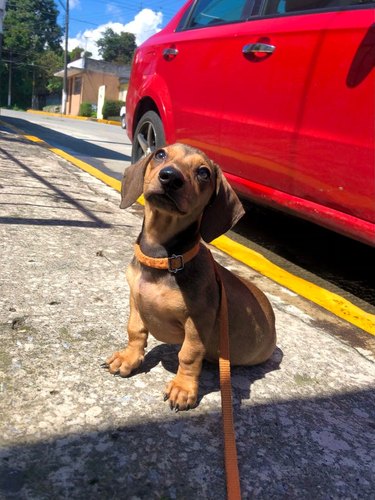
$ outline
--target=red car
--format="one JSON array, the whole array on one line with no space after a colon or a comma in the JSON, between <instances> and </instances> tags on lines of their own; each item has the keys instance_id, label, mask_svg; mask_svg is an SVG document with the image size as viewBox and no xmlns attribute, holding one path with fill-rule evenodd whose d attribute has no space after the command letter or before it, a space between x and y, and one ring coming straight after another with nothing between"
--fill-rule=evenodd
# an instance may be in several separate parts
<instances>
[{"instance_id":1,"label":"red car","mask_svg":"<svg viewBox=\"0 0 375 500\"><path fill-rule=\"evenodd\" d=\"M126 104L127 133L133 142L132 160L136 161L142 154L166 143L184 142L202 149L222 167L228 179L239 194L254 201L284 210L371 245L375 245L375 0L190 0L163 30L150 38L138 48L134 58Z\"/></svg>"}]
</instances>

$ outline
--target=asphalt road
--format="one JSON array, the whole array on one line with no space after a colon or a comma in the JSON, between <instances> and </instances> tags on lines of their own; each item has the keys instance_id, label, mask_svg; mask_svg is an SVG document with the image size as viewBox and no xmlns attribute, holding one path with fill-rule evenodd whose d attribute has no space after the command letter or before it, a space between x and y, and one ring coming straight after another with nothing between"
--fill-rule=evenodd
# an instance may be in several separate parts
<instances>
[{"instance_id":1,"label":"asphalt road","mask_svg":"<svg viewBox=\"0 0 375 500\"><path fill-rule=\"evenodd\" d=\"M230 234L232 238L264 255L274 263L292 273L340 295L369 313L375 313L374 267L375 257L374 249L310 223L274 210L270 210L245 202L247 213ZM90 164L116 178L120 179L125 166L129 164L131 155L131 145L126 132L119 127L98 123L1 109L0 119L17 127L26 133L38 137L53 146L61 149Z\"/></svg>"},{"instance_id":2,"label":"asphalt road","mask_svg":"<svg viewBox=\"0 0 375 500\"><path fill-rule=\"evenodd\" d=\"M89 121L85 121L53 116L33 114L24 112L0 109L0 119L20 129L29 135L35 136L45 141L52 146L59 148L92 165L117 179L121 179L125 166L129 164L131 156L131 144L125 131L120 126L110 126L106 124Z\"/></svg>"},{"instance_id":3,"label":"asphalt road","mask_svg":"<svg viewBox=\"0 0 375 500\"><path fill-rule=\"evenodd\" d=\"M99 366L104 359L125 344L124 326L129 318L129 290L123 272L133 257L133 244L142 226L139 204L122 211L118 209L119 193L40 144L22 137L0 124L0 411L0 498L5 500L104 499L120 498L146 500L225 499L225 483L221 407L218 367L205 362L200 379L199 406L188 412L171 412L161 393L178 369L177 346L162 344L149 335L146 358L138 372L129 378L115 377ZM277 322L277 347L268 362L254 367L233 367L231 375L235 429L243 499L369 500L374 498L375 429L374 350L342 341L334 332L348 329L352 335L354 328L253 270L213 247L215 258L223 265L258 286L271 299Z\"/></svg>"}]
</instances>

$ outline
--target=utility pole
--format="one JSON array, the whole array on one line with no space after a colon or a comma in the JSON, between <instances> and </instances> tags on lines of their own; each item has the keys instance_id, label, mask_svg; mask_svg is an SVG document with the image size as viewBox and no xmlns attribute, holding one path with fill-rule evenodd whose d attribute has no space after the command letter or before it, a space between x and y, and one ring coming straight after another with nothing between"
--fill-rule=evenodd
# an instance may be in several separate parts
<instances>
[{"instance_id":1,"label":"utility pole","mask_svg":"<svg viewBox=\"0 0 375 500\"><path fill-rule=\"evenodd\" d=\"M35 67L33 62L32 65L32 92L31 105L31 109L37 109L36 103L35 88Z\"/></svg>"},{"instance_id":2,"label":"utility pole","mask_svg":"<svg viewBox=\"0 0 375 500\"><path fill-rule=\"evenodd\" d=\"M11 105L12 97L12 51L10 51L10 57L8 65L9 69L8 84L8 96L7 105L10 109Z\"/></svg>"},{"instance_id":3,"label":"utility pole","mask_svg":"<svg viewBox=\"0 0 375 500\"><path fill-rule=\"evenodd\" d=\"M66 0L65 15L65 39L64 62L64 73L63 82L62 105L62 114L67 115L67 94L68 74L67 70L68 60L68 49L69 27L69 0Z\"/></svg>"},{"instance_id":4,"label":"utility pole","mask_svg":"<svg viewBox=\"0 0 375 500\"><path fill-rule=\"evenodd\" d=\"M3 19L5 15L6 4L6 0L0 0L0 90L1 88L2 67L2 53L3 33ZM0 109L1 107L1 93L0 95Z\"/></svg>"}]
</instances>

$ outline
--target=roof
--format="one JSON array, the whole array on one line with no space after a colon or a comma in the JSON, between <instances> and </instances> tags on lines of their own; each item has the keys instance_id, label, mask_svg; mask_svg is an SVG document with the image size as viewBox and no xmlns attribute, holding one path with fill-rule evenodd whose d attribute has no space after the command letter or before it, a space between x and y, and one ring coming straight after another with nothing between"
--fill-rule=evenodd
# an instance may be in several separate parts
<instances>
[{"instance_id":1,"label":"roof","mask_svg":"<svg viewBox=\"0 0 375 500\"><path fill-rule=\"evenodd\" d=\"M68 77L70 77L85 71L90 71L100 73L104 73L119 76L117 77L129 79L130 75L130 65L121 65L114 63L101 60L97 60L85 57L68 63L67 68ZM64 69L62 69L53 75L59 77L64 77Z\"/></svg>"}]
</instances>

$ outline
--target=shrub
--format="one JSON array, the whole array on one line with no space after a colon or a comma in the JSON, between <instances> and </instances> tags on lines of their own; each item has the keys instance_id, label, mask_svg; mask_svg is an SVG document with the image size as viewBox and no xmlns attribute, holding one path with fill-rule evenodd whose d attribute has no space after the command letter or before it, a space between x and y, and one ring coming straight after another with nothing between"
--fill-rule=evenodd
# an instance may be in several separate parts
<instances>
[{"instance_id":1,"label":"shrub","mask_svg":"<svg viewBox=\"0 0 375 500\"><path fill-rule=\"evenodd\" d=\"M92 104L89 102L82 102L80 106L79 112L79 116L87 117L91 117L92 115Z\"/></svg>"},{"instance_id":2,"label":"shrub","mask_svg":"<svg viewBox=\"0 0 375 500\"><path fill-rule=\"evenodd\" d=\"M105 100L104 103L103 107L102 112L104 119L108 119L106 118L111 117L119 116L120 110L123 104L123 101L117 100Z\"/></svg>"},{"instance_id":3,"label":"shrub","mask_svg":"<svg viewBox=\"0 0 375 500\"><path fill-rule=\"evenodd\" d=\"M42 110L46 112L55 113L61 113L61 105L46 105L48 106L44 106Z\"/></svg>"}]
</instances>

